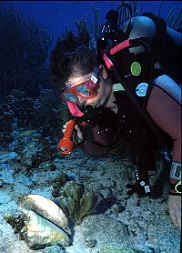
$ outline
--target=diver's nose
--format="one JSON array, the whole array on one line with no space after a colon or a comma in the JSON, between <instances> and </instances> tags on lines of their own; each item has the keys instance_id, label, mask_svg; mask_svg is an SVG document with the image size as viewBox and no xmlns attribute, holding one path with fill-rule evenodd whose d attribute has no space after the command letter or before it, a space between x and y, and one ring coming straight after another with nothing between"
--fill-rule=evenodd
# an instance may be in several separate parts
<instances>
[{"instance_id":1,"label":"diver's nose","mask_svg":"<svg viewBox=\"0 0 182 253\"><path fill-rule=\"evenodd\" d=\"M78 96L78 100L80 104L81 105L85 104L86 100L85 98L79 97Z\"/></svg>"}]
</instances>

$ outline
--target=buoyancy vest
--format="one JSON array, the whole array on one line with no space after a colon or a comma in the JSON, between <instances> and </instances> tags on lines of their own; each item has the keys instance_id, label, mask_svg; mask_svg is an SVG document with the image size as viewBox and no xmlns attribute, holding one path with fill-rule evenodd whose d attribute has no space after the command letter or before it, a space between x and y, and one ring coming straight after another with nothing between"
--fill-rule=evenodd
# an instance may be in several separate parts
<instances>
[{"instance_id":1,"label":"buoyancy vest","mask_svg":"<svg viewBox=\"0 0 182 253\"><path fill-rule=\"evenodd\" d=\"M141 36L148 37L148 41L143 41L146 48L138 47L130 48L124 52L119 53L116 57L116 61L117 70L120 74L123 79L129 90L138 101L141 104L145 107L152 88L156 84L154 81L156 78L164 74L174 79L178 83L176 84L182 83L181 64L182 66L182 34L180 38L180 33L170 28L170 34L165 22L162 18L158 17L151 13L145 13L142 15L146 17L136 17L134 21L129 23L127 29L127 35L129 39L134 39L136 35L136 37ZM181 42L175 42L176 38L181 39ZM151 34L146 31L151 29ZM149 24L146 25L142 24L145 22ZM171 93L167 89L166 92ZM142 18L144 19L142 23Z\"/></svg>"},{"instance_id":2,"label":"buoyancy vest","mask_svg":"<svg viewBox=\"0 0 182 253\"><path fill-rule=\"evenodd\" d=\"M116 55L112 56L112 59L120 80L111 72L111 77L113 82L121 82L126 88L127 86L128 91L141 106L145 107L147 100L152 88L153 81L156 77L165 73L165 70L161 67L159 63L159 59L158 55L153 48L157 48L155 46L157 43L155 38L149 38L147 33L145 37L145 27L138 32L136 30L136 36L141 33L141 42L140 47L142 50L138 50L138 46L126 49L119 52ZM136 28L132 28L132 23L130 23L127 28L127 34L129 40L130 38L130 34L131 30ZM160 30L158 25L156 24L157 30L156 37ZM165 26L163 23L163 29L161 29L163 34L165 33ZM149 21L149 26L151 25Z\"/></svg>"},{"instance_id":3,"label":"buoyancy vest","mask_svg":"<svg viewBox=\"0 0 182 253\"><path fill-rule=\"evenodd\" d=\"M156 85L152 81L159 76L164 74L168 75L178 82L182 82L181 66L182 62L182 43L176 43L175 38L182 38L182 36L180 37L180 33L172 29L169 30L174 32L173 33L168 31L169 29L163 19L151 13L144 13L143 16L135 17L130 20L132 21L125 25L124 32L124 38L130 39L141 38L141 45L126 49L119 52L116 55L112 56L116 69L121 79L127 87L129 91L141 105L145 107L153 85ZM112 75L113 82L118 82L114 75Z\"/></svg>"}]
</instances>

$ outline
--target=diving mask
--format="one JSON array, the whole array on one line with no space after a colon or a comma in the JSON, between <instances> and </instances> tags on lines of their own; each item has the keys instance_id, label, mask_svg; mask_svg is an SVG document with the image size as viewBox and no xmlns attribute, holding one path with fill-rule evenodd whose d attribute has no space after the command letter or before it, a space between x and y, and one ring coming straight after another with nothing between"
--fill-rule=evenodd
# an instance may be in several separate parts
<instances>
[{"instance_id":1,"label":"diving mask","mask_svg":"<svg viewBox=\"0 0 182 253\"><path fill-rule=\"evenodd\" d=\"M79 102L79 98L84 99L88 99L92 98L96 96L96 92L98 87L99 79L98 74L99 76L99 71L98 67L96 67L88 80L77 85L73 86L69 83L66 83L66 87L63 92L62 95L63 99L70 102L77 103Z\"/></svg>"}]
</instances>

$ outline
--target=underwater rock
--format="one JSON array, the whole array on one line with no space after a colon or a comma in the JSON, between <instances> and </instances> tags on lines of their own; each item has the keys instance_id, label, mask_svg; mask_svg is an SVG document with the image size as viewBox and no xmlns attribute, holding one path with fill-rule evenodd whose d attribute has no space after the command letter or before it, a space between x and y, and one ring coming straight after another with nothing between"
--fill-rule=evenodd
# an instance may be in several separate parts
<instances>
[{"instance_id":1,"label":"underwater rock","mask_svg":"<svg viewBox=\"0 0 182 253\"><path fill-rule=\"evenodd\" d=\"M89 248L94 248L96 246L97 242L97 240L85 240L85 245Z\"/></svg>"},{"instance_id":2,"label":"underwater rock","mask_svg":"<svg viewBox=\"0 0 182 253\"><path fill-rule=\"evenodd\" d=\"M47 246L55 245L57 244L64 247L71 245L71 241L67 233L66 233L59 227L49 221L41 216L30 210L24 210L24 214L26 215L26 219L24 221L25 225L22 231L21 232L22 237L26 242L28 246L32 249L39 249L43 248Z\"/></svg>"},{"instance_id":3,"label":"underwater rock","mask_svg":"<svg viewBox=\"0 0 182 253\"><path fill-rule=\"evenodd\" d=\"M38 195L25 195L19 199L19 205L23 212L26 211L23 209L30 210L31 210L37 213L50 221L56 225L64 229L65 231L70 232L68 226L68 220L66 216L60 207L59 207L52 201L42 196Z\"/></svg>"},{"instance_id":4,"label":"underwater rock","mask_svg":"<svg viewBox=\"0 0 182 253\"><path fill-rule=\"evenodd\" d=\"M51 169L51 171L55 170L55 166L53 165L52 161L48 160L50 161L46 161L39 164L38 168L44 170L50 171Z\"/></svg>"},{"instance_id":5,"label":"underwater rock","mask_svg":"<svg viewBox=\"0 0 182 253\"><path fill-rule=\"evenodd\" d=\"M15 152L4 152L0 151L0 161L1 163L5 163L10 160L16 159L18 156L19 155Z\"/></svg>"},{"instance_id":6,"label":"underwater rock","mask_svg":"<svg viewBox=\"0 0 182 253\"><path fill-rule=\"evenodd\" d=\"M66 253L66 251L64 249L57 245L53 246L50 246L45 248L42 252L43 253Z\"/></svg>"},{"instance_id":7,"label":"underwater rock","mask_svg":"<svg viewBox=\"0 0 182 253\"><path fill-rule=\"evenodd\" d=\"M99 249L98 253L136 253L131 249L125 248L127 247L121 244L117 244L111 243L109 244L108 244L104 246Z\"/></svg>"},{"instance_id":8,"label":"underwater rock","mask_svg":"<svg viewBox=\"0 0 182 253\"><path fill-rule=\"evenodd\" d=\"M36 131L38 130L33 130L27 129L29 130L22 130L19 134L19 135L23 140L24 138L25 143L26 141L30 141L31 139L31 137L36 138L40 138L41 136L41 134Z\"/></svg>"}]
</instances>

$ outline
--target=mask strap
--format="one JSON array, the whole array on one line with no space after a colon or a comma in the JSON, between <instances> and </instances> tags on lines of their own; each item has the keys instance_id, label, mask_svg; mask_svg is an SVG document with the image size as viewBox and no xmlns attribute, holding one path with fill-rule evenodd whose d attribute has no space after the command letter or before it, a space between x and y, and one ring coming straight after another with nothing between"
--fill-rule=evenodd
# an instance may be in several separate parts
<instances>
[{"instance_id":1,"label":"mask strap","mask_svg":"<svg viewBox=\"0 0 182 253\"><path fill-rule=\"evenodd\" d=\"M76 117L82 117L84 115L80 110L76 104L76 103L70 101L66 101L68 108L71 114Z\"/></svg>"}]
</instances>

